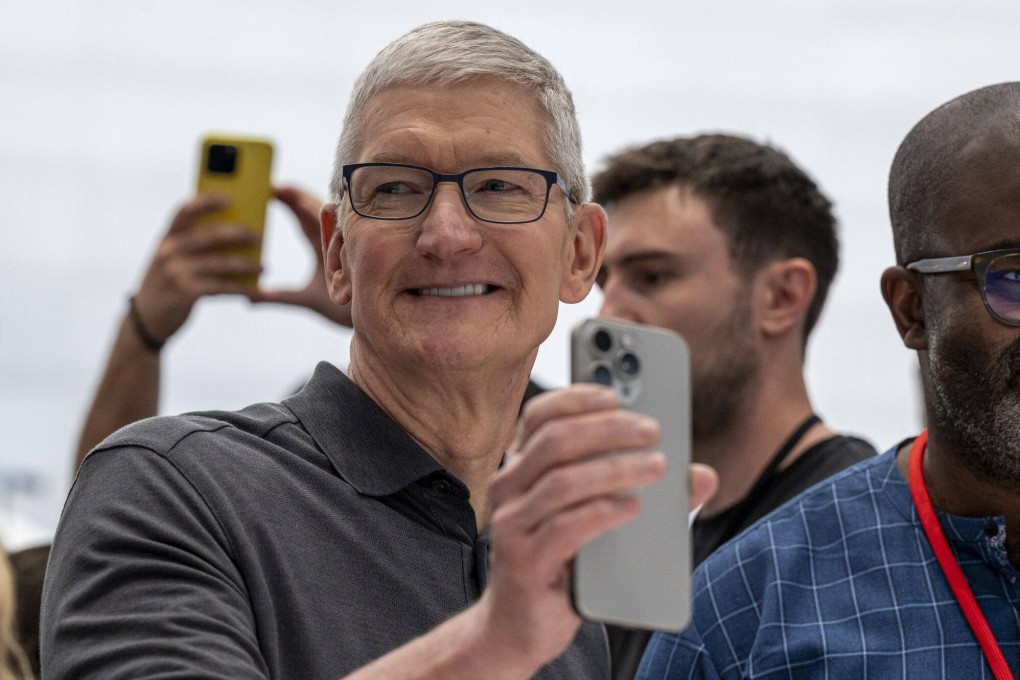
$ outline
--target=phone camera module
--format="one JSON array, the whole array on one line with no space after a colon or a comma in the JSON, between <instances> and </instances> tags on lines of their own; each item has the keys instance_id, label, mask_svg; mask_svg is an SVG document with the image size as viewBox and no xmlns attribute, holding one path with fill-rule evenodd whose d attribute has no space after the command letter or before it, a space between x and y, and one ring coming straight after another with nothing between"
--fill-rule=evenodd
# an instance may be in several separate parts
<instances>
[{"instance_id":1,"label":"phone camera module","mask_svg":"<svg viewBox=\"0 0 1020 680\"><path fill-rule=\"evenodd\" d=\"M598 364L594 367L593 376L595 382L602 385L609 386L613 385L613 375L611 370L606 365Z\"/></svg>"},{"instance_id":2,"label":"phone camera module","mask_svg":"<svg viewBox=\"0 0 1020 680\"><path fill-rule=\"evenodd\" d=\"M213 144L209 146L207 168L211 173L230 174L234 172L236 166L237 156L237 147L231 145L217 144Z\"/></svg>"},{"instance_id":3,"label":"phone camera module","mask_svg":"<svg viewBox=\"0 0 1020 680\"><path fill-rule=\"evenodd\" d=\"M640 362L637 356L630 352L624 352L618 356L617 362L620 372L626 376L632 378L638 375L640 371Z\"/></svg>"},{"instance_id":4,"label":"phone camera module","mask_svg":"<svg viewBox=\"0 0 1020 680\"><path fill-rule=\"evenodd\" d=\"M607 331L603 329L598 329L593 335L593 343L596 349L602 352L606 352L610 350L613 344L613 340L611 334Z\"/></svg>"}]
</instances>

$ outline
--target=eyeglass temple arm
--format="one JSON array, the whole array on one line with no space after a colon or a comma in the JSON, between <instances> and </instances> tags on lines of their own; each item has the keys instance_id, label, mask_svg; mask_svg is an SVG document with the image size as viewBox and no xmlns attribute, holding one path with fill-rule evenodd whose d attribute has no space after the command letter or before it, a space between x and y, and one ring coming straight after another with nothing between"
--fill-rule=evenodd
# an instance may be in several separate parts
<instances>
[{"instance_id":1,"label":"eyeglass temple arm","mask_svg":"<svg viewBox=\"0 0 1020 680\"><path fill-rule=\"evenodd\" d=\"M572 193L570 189L566 183L561 177L557 176L556 183L561 189L565 195L571 203L576 205L578 202Z\"/></svg>"},{"instance_id":2,"label":"eyeglass temple arm","mask_svg":"<svg viewBox=\"0 0 1020 680\"><path fill-rule=\"evenodd\" d=\"M919 260L906 265L906 269L917 271L924 274L950 273L970 270L972 263L972 255L960 256L940 258L932 258Z\"/></svg>"}]
</instances>

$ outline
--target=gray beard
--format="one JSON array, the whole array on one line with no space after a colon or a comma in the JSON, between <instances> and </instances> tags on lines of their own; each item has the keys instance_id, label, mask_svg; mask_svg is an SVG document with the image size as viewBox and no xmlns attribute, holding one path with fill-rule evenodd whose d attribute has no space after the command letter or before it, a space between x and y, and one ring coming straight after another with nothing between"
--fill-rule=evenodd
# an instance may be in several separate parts
<instances>
[{"instance_id":1,"label":"gray beard","mask_svg":"<svg viewBox=\"0 0 1020 680\"><path fill-rule=\"evenodd\" d=\"M929 332L929 350L928 355L934 399L932 406L934 425L946 436L960 463L977 475L1001 487L1013 490L1020 489L1020 341L1016 342L988 363L982 363L979 351L950 339L935 327Z\"/></svg>"}]
</instances>

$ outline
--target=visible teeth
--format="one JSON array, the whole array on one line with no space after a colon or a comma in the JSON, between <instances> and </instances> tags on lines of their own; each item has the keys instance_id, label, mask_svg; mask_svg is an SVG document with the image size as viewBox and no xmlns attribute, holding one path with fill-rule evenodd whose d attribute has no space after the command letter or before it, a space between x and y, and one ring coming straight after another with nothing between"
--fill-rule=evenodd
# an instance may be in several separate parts
<instances>
[{"instance_id":1,"label":"visible teeth","mask_svg":"<svg viewBox=\"0 0 1020 680\"><path fill-rule=\"evenodd\" d=\"M467 285L451 288L424 288L420 290L420 294L424 296L431 296L454 297L482 295L487 291L487 284L465 284Z\"/></svg>"}]
</instances>

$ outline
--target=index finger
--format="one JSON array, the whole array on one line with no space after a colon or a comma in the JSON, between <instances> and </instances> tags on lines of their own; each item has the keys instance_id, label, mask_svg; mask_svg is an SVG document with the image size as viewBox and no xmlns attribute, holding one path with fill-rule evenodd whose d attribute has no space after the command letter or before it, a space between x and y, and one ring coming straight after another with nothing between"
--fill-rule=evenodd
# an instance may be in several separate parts
<instances>
[{"instance_id":1,"label":"index finger","mask_svg":"<svg viewBox=\"0 0 1020 680\"><path fill-rule=\"evenodd\" d=\"M526 404L518 425L517 437L513 449L517 449L543 424L556 418L616 408L618 404L618 396L612 389L603 386L592 384L575 384L564 389L550 390L531 399Z\"/></svg>"}]
</instances>

